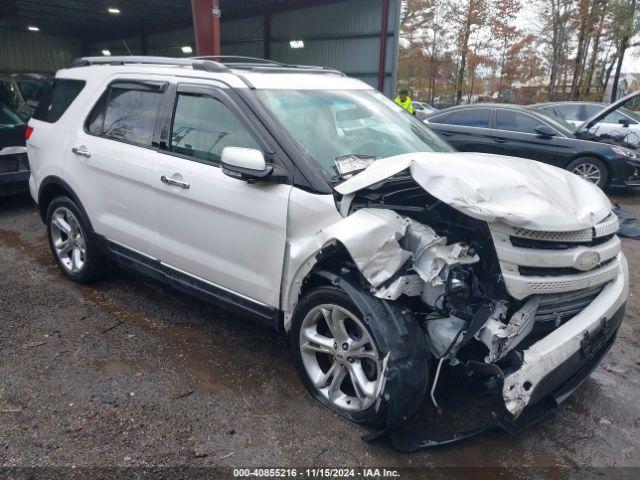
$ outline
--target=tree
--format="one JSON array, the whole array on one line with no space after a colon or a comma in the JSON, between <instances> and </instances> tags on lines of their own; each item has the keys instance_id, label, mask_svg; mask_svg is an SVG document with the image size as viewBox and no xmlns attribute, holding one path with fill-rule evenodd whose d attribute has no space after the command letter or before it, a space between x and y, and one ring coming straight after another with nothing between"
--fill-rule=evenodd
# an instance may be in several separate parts
<instances>
[{"instance_id":1,"label":"tree","mask_svg":"<svg viewBox=\"0 0 640 480\"><path fill-rule=\"evenodd\" d=\"M630 39L640 32L640 11L636 0L615 0L612 5L615 19L619 24L615 35L618 40L617 61L610 100L613 101L617 100L618 87L622 66L626 52L630 45Z\"/></svg>"},{"instance_id":2,"label":"tree","mask_svg":"<svg viewBox=\"0 0 640 480\"><path fill-rule=\"evenodd\" d=\"M446 17L446 20L451 23L452 28L455 33L456 42L459 59L455 94L456 102L460 103L462 99L465 76L467 69L467 61L470 51L469 44L471 36L487 25L491 21L492 17L489 0L450 0Z\"/></svg>"}]
</instances>

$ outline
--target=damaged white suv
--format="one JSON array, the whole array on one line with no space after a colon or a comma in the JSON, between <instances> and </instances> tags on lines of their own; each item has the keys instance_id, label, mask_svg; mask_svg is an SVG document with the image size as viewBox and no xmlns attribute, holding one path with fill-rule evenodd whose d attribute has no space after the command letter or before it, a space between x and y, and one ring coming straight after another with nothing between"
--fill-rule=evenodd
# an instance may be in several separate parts
<instances>
[{"instance_id":1,"label":"damaged white suv","mask_svg":"<svg viewBox=\"0 0 640 480\"><path fill-rule=\"evenodd\" d=\"M315 398L347 419L376 428L370 439L386 434L403 450L453 441L497 424L513 432L536 419L565 398L584 380L610 347L623 317L628 290L627 264L616 235L618 223L607 198L597 187L564 170L529 160L454 151L418 121L364 83L327 69L289 66L247 59L175 59L144 57L83 58L57 74L46 115L30 121L27 147L31 168L30 189L47 227L50 247L62 271L73 280L86 283L103 275L107 258L288 333L302 381ZM448 415L452 415L438 434L429 429ZM474 411L472 422L461 426L457 417Z\"/></svg>"}]
</instances>

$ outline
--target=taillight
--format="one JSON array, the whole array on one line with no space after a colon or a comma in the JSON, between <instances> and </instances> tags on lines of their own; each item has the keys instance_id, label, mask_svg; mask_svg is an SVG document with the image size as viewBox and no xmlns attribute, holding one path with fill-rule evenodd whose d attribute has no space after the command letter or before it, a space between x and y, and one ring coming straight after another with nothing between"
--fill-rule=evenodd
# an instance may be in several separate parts
<instances>
[{"instance_id":1,"label":"taillight","mask_svg":"<svg viewBox=\"0 0 640 480\"><path fill-rule=\"evenodd\" d=\"M28 125L26 132L25 131L25 136L26 140L29 140L34 130L33 127L29 126Z\"/></svg>"}]
</instances>

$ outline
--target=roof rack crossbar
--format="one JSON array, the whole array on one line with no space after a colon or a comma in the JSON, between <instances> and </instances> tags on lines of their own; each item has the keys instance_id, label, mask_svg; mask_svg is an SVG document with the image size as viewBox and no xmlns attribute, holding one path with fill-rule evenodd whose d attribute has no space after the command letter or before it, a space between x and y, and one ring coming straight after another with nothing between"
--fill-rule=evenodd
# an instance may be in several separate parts
<instances>
[{"instance_id":1,"label":"roof rack crossbar","mask_svg":"<svg viewBox=\"0 0 640 480\"><path fill-rule=\"evenodd\" d=\"M229 68L218 62L202 59L161 57L147 56L105 56L103 57L83 57L75 59L72 63L71 68L83 67L93 65L128 65L132 64L143 65L165 65L191 67L195 70L201 70L211 72L227 72Z\"/></svg>"}]
</instances>

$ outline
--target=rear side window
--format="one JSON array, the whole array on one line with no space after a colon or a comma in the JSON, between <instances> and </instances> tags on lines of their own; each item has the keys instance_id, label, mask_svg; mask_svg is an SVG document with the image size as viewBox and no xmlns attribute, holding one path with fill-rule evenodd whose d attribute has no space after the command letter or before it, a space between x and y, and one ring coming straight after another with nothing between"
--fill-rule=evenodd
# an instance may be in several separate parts
<instances>
[{"instance_id":1,"label":"rear side window","mask_svg":"<svg viewBox=\"0 0 640 480\"><path fill-rule=\"evenodd\" d=\"M496 109L496 128L502 130L518 132L535 134L535 128L545 123L529 115L521 113L516 111L510 110Z\"/></svg>"},{"instance_id":2,"label":"rear side window","mask_svg":"<svg viewBox=\"0 0 640 480\"><path fill-rule=\"evenodd\" d=\"M85 82L80 80L56 79L50 89L44 93L33 115L34 119L50 123L54 123L59 120L85 86Z\"/></svg>"},{"instance_id":3,"label":"rear side window","mask_svg":"<svg viewBox=\"0 0 640 480\"><path fill-rule=\"evenodd\" d=\"M190 93L182 93L178 95L171 135L171 151L213 163L219 163L223 149L228 146L241 147L259 149L258 145L249 132L231 110L220 101L210 96Z\"/></svg>"},{"instance_id":4,"label":"rear side window","mask_svg":"<svg viewBox=\"0 0 640 480\"><path fill-rule=\"evenodd\" d=\"M86 121L86 128L89 133L142 146L151 146L153 137L155 123L163 93L157 89L135 88L116 86L109 88L96 104Z\"/></svg>"},{"instance_id":5,"label":"rear side window","mask_svg":"<svg viewBox=\"0 0 640 480\"><path fill-rule=\"evenodd\" d=\"M479 108L475 109L464 109L453 111L449 120L447 123L452 125L471 126L473 127L488 128L489 125L490 109L486 108Z\"/></svg>"}]
</instances>

